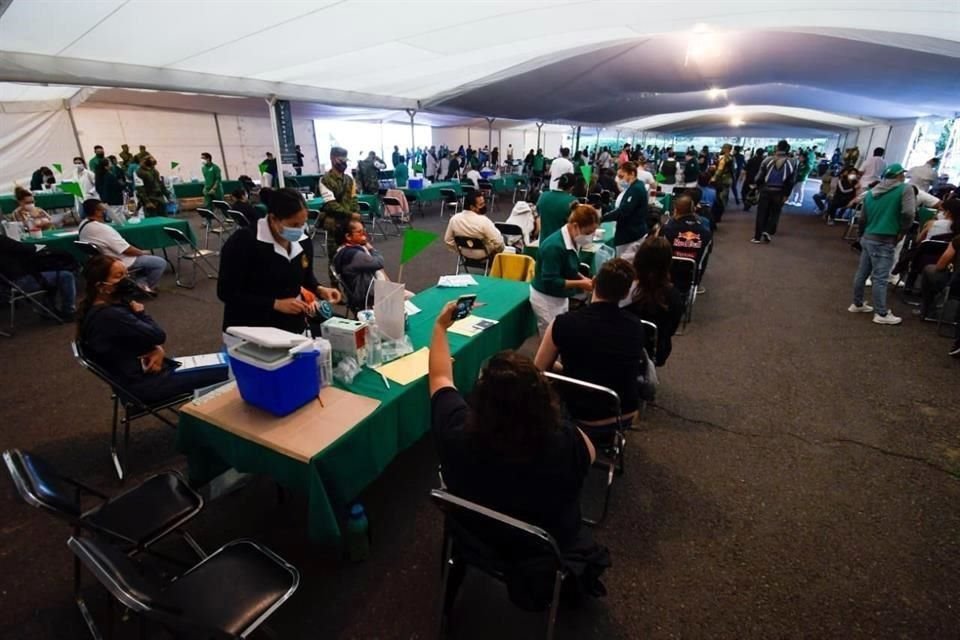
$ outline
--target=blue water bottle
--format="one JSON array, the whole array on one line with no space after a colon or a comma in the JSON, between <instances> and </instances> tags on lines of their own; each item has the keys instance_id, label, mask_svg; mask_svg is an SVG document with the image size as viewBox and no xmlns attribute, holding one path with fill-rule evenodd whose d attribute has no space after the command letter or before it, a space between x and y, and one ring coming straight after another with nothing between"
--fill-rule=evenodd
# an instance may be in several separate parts
<instances>
[{"instance_id":1,"label":"blue water bottle","mask_svg":"<svg viewBox=\"0 0 960 640\"><path fill-rule=\"evenodd\" d=\"M362 504L356 503L351 508L346 529L346 549L349 560L353 562L361 562L369 558L370 551L369 524Z\"/></svg>"}]
</instances>

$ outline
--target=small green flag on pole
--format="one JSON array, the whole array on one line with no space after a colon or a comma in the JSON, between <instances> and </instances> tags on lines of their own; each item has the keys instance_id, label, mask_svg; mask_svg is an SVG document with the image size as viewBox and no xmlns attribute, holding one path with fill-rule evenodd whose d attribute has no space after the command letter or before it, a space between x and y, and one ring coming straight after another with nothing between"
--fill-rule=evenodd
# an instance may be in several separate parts
<instances>
[{"instance_id":1,"label":"small green flag on pole","mask_svg":"<svg viewBox=\"0 0 960 640\"><path fill-rule=\"evenodd\" d=\"M585 179L588 186L589 187L592 175L592 166L585 164L580 166L580 169L582 174Z\"/></svg>"},{"instance_id":2,"label":"small green flag on pole","mask_svg":"<svg viewBox=\"0 0 960 640\"><path fill-rule=\"evenodd\" d=\"M55 170L59 173L62 173L62 165L58 163L53 163L52 165Z\"/></svg>"},{"instance_id":3,"label":"small green flag on pole","mask_svg":"<svg viewBox=\"0 0 960 640\"><path fill-rule=\"evenodd\" d=\"M179 165L180 163L175 161L171 161L170 166L171 170L176 169Z\"/></svg>"},{"instance_id":4,"label":"small green flag on pole","mask_svg":"<svg viewBox=\"0 0 960 640\"><path fill-rule=\"evenodd\" d=\"M62 191L73 195L79 198L83 198L83 192L81 187L78 183L74 182L62 182L59 186Z\"/></svg>"},{"instance_id":5,"label":"small green flag on pole","mask_svg":"<svg viewBox=\"0 0 960 640\"><path fill-rule=\"evenodd\" d=\"M261 175L267 172L267 165L264 161L258 165Z\"/></svg>"},{"instance_id":6,"label":"small green flag on pole","mask_svg":"<svg viewBox=\"0 0 960 640\"><path fill-rule=\"evenodd\" d=\"M406 229L403 235L403 241L400 260L400 265L404 264L416 256L439 237L439 234L413 229Z\"/></svg>"}]
</instances>

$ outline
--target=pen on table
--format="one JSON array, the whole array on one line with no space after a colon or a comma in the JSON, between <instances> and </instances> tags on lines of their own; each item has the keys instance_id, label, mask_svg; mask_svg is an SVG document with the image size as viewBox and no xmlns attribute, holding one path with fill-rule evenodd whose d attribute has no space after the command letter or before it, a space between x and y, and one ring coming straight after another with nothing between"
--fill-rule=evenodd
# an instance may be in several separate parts
<instances>
[{"instance_id":1,"label":"pen on table","mask_svg":"<svg viewBox=\"0 0 960 640\"><path fill-rule=\"evenodd\" d=\"M379 374L384 383L385 387L390 390L390 385L387 377L383 373L378 371Z\"/></svg>"}]
</instances>

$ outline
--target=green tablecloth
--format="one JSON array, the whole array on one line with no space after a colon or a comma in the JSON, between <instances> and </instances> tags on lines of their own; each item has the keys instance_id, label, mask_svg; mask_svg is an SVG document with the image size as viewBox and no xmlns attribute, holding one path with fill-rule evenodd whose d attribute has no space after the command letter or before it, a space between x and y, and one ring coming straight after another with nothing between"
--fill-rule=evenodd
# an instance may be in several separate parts
<instances>
[{"instance_id":1,"label":"green tablecloth","mask_svg":"<svg viewBox=\"0 0 960 640\"><path fill-rule=\"evenodd\" d=\"M196 182L185 182L172 185L174 198L192 198L203 197L203 189L204 185L203 181L198 181Z\"/></svg>"},{"instance_id":2,"label":"green tablecloth","mask_svg":"<svg viewBox=\"0 0 960 640\"><path fill-rule=\"evenodd\" d=\"M453 189L458 195L462 194L462 188L460 182L436 182L422 189L412 189L408 187L401 189L407 196L415 195L420 202L425 202L440 201L443 197L440 191L443 189Z\"/></svg>"},{"instance_id":3,"label":"green tablecloth","mask_svg":"<svg viewBox=\"0 0 960 640\"><path fill-rule=\"evenodd\" d=\"M493 187L494 191L499 192L514 191L517 185L525 181L522 175L510 174L499 177L501 178L491 178L489 181Z\"/></svg>"},{"instance_id":4,"label":"green tablecloth","mask_svg":"<svg viewBox=\"0 0 960 640\"><path fill-rule=\"evenodd\" d=\"M352 392L381 400L377 410L306 464L297 461L186 414L181 414L176 447L188 457L191 482L199 486L231 467L243 472L268 474L286 488L304 493L308 499L308 526L310 539L335 544L340 538L339 520L349 503L382 472L395 456L423 436L430 428L430 404L426 377L405 386L393 383L388 391L376 372L364 369L350 385L337 385ZM479 286L453 289L431 288L417 295L412 301L423 311L410 318L408 334L416 349L428 345L436 316L444 304L466 293L476 293L485 306L477 310L477 315L498 320L498 324L471 339L450 333L449 337L454 363L455 384L464 392L470 391L483 360L503 349L517 347L536 330L535 319L528 302L529 284L476 276Z\"/></svg>"},{"instance_id":5,"label":"green tablecloth","mask_svg":"<svg viewBox=\"0 0 960 640\"><path fill-rule=\"evenodd\" d=\"M665 193L658 197L658 199L663 208L664 212L669 214L672 210L672 205L673 195L670 193Z\"/></svg>"},{"instance_id":6,"label":"green tablecloth","mask_svg":"<svg viewBox=\"0 0 960 640\"><path fill-rule=\"evenodd\" d=\"M38 192L34 194L36 206L48 211L61 208L73 208L75 205L75 197L71 194L58 191L51 191L49 192ZM0 197L0 210L4 214L10 214L15 210L17 205L16 200L13 194L2 194Z\"/></svg>"},{"instance_id":7,"label":"green tablecloth","mask_svg":"<svg viewBox=\"0 0 960 640\"><path fill-rule=\"evenodd\" d=\"M381 204L378 195L370 194L360 194L357 196L358 202L365 202L369 204L371 208L371 212L376 216L381 216ZM324 202L322 198L317 197L307 201L306 202L308 209L314 209L322 211Z\"/></svg>"},{"instance_id":8,"label":"green tablecloth","mask_svg":"<svg viewBox=\"0 0 960 640\"><path fill-rule=\"evenodd\" d=\"M614 240L614 236L616 228L616 222L610 221L601 223L601 228L604 229L604 238L602 244L615 249ZM539 246L525 246L523 253L530 256L536 260L538 259L539 250ZM589 260L585 259L581 261L592 264L592 255L595 251L591 250L591 245L581 250L581 254L587 253L591 254Z\"/></svg>"},{"instance_id":9,"label":"green tablecloth","mask_svg":"<svg viewBox=\"0 0 960 640\"><path fill-rule=\"evenodd\" d=\"M167 236L162 228L167 227L178 228L196 243L196 239L193 229L185 218L152 217L135 224L131 223L115 227L122 237L135 247L145 250L160 249L176 245L174 241ZM56 229L44 232L42 239L25 238L24 242L44 244L49 248L67 251L83 263L89 256L74 247L74 242L79 237L75 230Z\"/></svg>"}]
</instances>

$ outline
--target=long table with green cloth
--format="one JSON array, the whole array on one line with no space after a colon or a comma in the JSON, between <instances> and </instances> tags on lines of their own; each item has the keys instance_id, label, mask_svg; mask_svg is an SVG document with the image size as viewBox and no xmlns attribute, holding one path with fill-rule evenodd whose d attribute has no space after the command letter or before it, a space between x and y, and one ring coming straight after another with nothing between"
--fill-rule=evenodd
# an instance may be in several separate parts
<instances>
[{"instance_id":1,"label":"long table with green cloth","mask_svg":"<svg viewBox=\"0 0 960 640\"><path fill-rule=\"evenodd\" d=\"M40 208L47 210L66 208L73 208L75 205L75 197L69 193L58 191L34 192L35 205ZM14 194L0 194L0 210L4 214L10 214L17 208L17 203Z\"/></svg>"},{"instance_id":2,"label":"long table with green cloth","mask_svg":"<svg viewBox=\"0 0 960 640\"><path fill-rule=\"evenodd\" d=\"M336 384L341 388L382 402L373 413L305 464L190 415L181 414L177 436L177 449L188 457L190 479L193 486L201 486L230 468L243 472L269 475L280 485L307 496L309 538L316 542L338 544L341 536L340 521L349 505L363 489L379 476L396 455L420 439L430 429L430 401L426 376L404 386L393 382L388 390L377 373L366 368L348 385ZM411 301L423 311L409 318L408 334L415 349L428 346L436 317L445 303L467 293L477 294L477 301L486 305L477 309L476 314L499 322L473 338L448 333L454 364L455 385L465 393L471 390L483 361L498 351L519 346L536 331L535 317L528 302L529 284L475 275L478 285L464 288L430 288L415 296Z\"/></svg>"},{"instance_id":3,"label":"long table with green cloth","mask_svg":"<svg viewBox=\"0 0 960 640\"><path fill-rule=\"evenodd\" d=\"M184 182L173 185L173 191L176 198L190 198L203 197L203 180ZM321 174L304 174L299 176L284 176L286 186L291 186L294 179L299 187L308 187L314 191ZM224 180L222 183L224 194L228 195L241 186L241 183L237 180Z\"/></svg>"},{"instance_id":4,"label":"long table with green cloth","mask_svg":"<svg viewBox=\"0 0 960 640\"><path fill-rule=\"evenodd\" d=\"M177 244L163 231L163 227L172 227L180 230L189 237L192 241L196 242L196 236L187 219L163 217L149 217L138 223L129 223L114 226L123 238L132 245L143 250L162 249ZM74 243L78 238L77 229L72 229L56 229L45 231L42 238L36 239L28 237L22 238L25 243L42 244L51 249L57 249L66 251L82 262L89 256L75 247Z\"/></svg>"},{"instance_id":5,"label":"long table with green cloth","mask_svg":"<svg viewBox=\"0 0 960 640\"><path fill-rule=\"evenodd\" d=\"M496 192L514 191L518 184L525 182L525 178L523 176L515 174L509 174L496 178L490 178L489 181Z\"/></svg>"},{"instance_id":6,"label":"long table with green cloth","mask_svg":"<svg viewBox=\"0 0 960 640\"><path fill-rule=\"evenodd\" d=\"M358 194L357 196L358 202L365 202L371 207L371 213L375 216L381 216L381 203L378 195L372 194ZM317 197L306 201L308 209L313 209L322 211L324 203L323 198Z\"/></svg>"},{"instance_id":7,"label":"long table with green cloth","mask_svg":"<svg viewBox=\"0 0 960 640\"><path fill-rule=\"evenodd\" d=\"M421 189L414 189L407 187L401 189L406 196L415 195L419 202L428 202L439 201L444 198L440 190L447 189L453 189L457 195L462 195L462 185L458 182L449 181L451 182L436 182Z\"/></svg>"}]
</instances>

